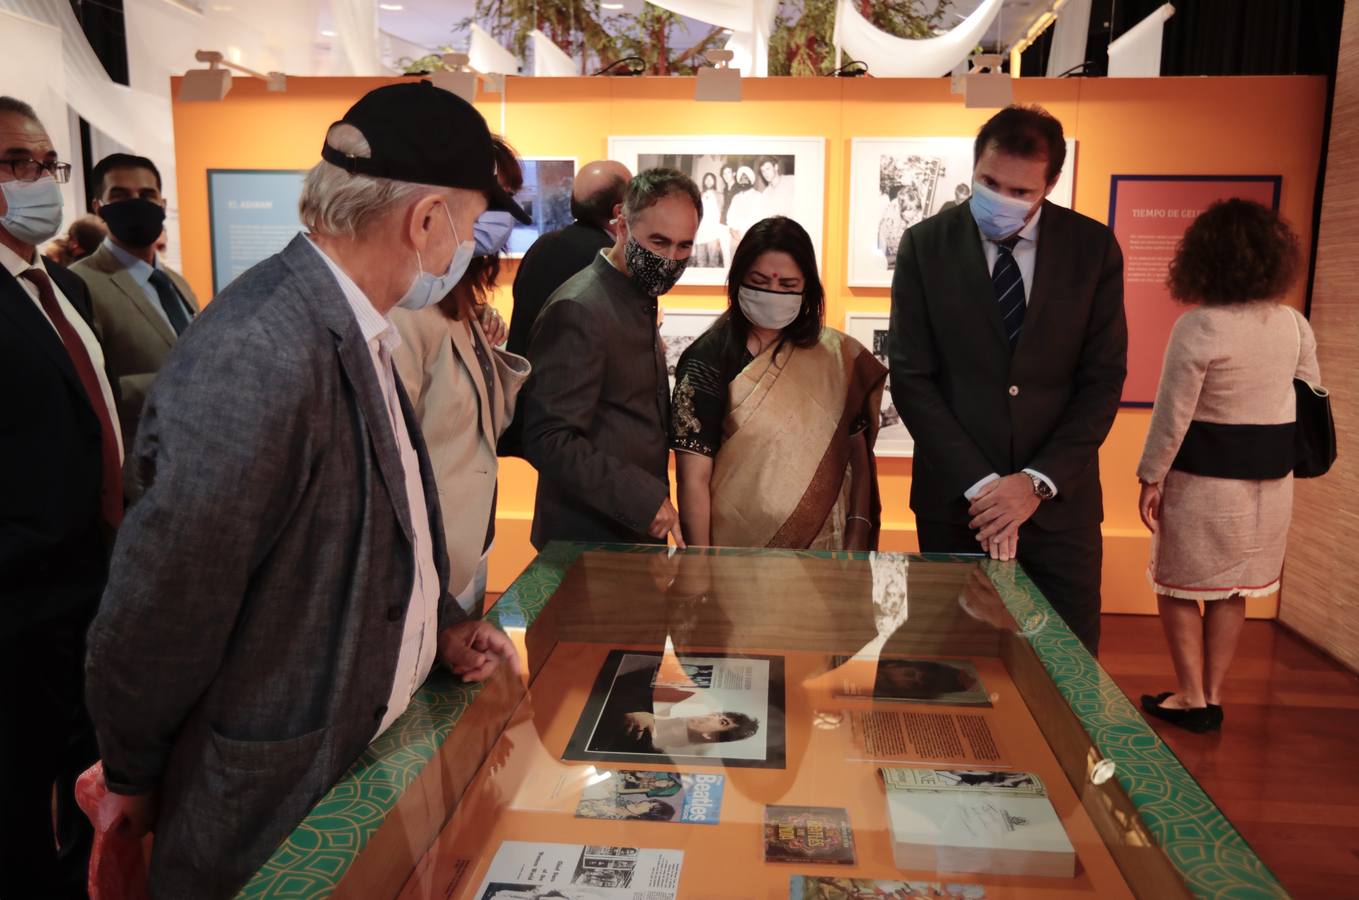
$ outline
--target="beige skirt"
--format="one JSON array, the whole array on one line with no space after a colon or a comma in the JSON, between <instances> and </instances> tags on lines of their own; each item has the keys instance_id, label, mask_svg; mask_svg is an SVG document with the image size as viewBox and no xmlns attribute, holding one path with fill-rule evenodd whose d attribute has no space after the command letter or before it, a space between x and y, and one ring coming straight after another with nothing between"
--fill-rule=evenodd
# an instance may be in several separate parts
<instances>
[{"instance_id":1,"label":"beige skirt","mask_svg":"<svg viewBox=\"0 0 1359 900\"><path fill-rule=\"evenodd\" d=\"M1185 599L1202 600L1224 599L1237 595L1250 597L1271 595L1278 590L1291 514L1293 477L1264 481L1213 478L1171 470L1162 483L1161 517L1157 534L1153 538L1149 577L1158 594Z\"/></svg>"}]
</instances>

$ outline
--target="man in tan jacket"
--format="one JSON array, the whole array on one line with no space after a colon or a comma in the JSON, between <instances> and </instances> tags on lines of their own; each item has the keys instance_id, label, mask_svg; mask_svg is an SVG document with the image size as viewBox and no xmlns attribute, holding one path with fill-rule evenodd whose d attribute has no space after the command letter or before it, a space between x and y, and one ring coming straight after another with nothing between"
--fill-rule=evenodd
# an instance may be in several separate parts
<instances>
[{"instance_id":1,"label":"man in tan jacket","mask_svg":"<svg viewBox=\"0 0 1359 900\"><path fill-rule=\"evenodd\" d=\"M94 190L93 211L107 223L110 234L95 252L74 264L70 270L85 282L93 299L94 328L105 352L109 373L118 382L118 408L125 446L131 447L145 396L170 349L200 309L194 293L181 275L165 267L157 257L155 245L162 233L165 211L160 174L150 159L119 153L103 158L90 173Z\"/></svg>"}]
</instances>

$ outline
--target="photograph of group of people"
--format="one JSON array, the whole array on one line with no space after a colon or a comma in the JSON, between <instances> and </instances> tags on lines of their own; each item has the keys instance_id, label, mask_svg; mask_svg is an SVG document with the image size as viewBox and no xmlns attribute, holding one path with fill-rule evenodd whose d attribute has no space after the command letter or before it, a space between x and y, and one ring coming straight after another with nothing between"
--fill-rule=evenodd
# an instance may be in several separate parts
<instances>
[{"instance_id":1,"label":"photograph of group of people","mask_svg":"<svg viewBox=\"0 0 1359 900\"><path fill-rule=\"evenodd\" d=\"M689 176L699 188L702 201L702 215L691 258L680 284L722 285L736 247L750 227L762 219L780 215L795 219L809 229L819 253L824 189L824 140L819 138L790 138L699 136L675 136L667 137L610 137L610 157L628 164L635 171L658 167L672 168Z\"/></svg>"}]
</instances>

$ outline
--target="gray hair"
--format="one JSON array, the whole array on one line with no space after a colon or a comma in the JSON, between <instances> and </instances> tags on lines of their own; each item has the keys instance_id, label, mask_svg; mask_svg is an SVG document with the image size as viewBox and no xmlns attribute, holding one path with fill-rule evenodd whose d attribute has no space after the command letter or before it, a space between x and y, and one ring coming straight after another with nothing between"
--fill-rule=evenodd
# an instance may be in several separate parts
<instances>
[{"instance_id":1,"label":"gray hair","mask_svg":"<svg viewBox=\"0 0 1359 900\"><path fill-rule=\"evenodd\" d=\"M323 160L310 170L305 180L299 202L299 217L308 230L319 233L354 238L359 236L372 221L414 195L431 190L429 186L352 173ZM368 141L355 126L341 122L332 126L326 136L326 144L343 153L359 157L371 157L372 151Z\"/></svg>"},{"instance_id":2,"label":"gray hair","mask_svg":"<svg viewBox=\"0 0 1359 900\"><path fill-rule=\"evenodd\" d=\"M672 168L657 167L645 170L634 176L629 184L622 204L622 214L628 222L632 222L639 213L669 196L678 196L690 199L701 221L703 213L700 191L690 177Z\"/></svg>"},{"instance_id":3,"label":"gray hair","mask_svg":"<svg viewBox=\"0 0 1359 900\"><path fill-rule=\"evenodd\" d=\"M0 96L0 113L13 113L37 123L41 124L38 115L31 105L17 98L10 96Z\"/></svg>"}]
</instances>

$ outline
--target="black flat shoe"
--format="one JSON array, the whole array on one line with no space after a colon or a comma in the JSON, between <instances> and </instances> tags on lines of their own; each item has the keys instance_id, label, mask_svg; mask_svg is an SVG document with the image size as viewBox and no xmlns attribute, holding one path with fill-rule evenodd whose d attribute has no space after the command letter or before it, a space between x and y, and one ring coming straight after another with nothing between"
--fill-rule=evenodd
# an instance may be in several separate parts
<instances>
[{"instance_id":1,"label":"black flat shoe","mask_svg":"<svg viewBox=\"0 0 1359 900\"><path fill-rule=\"evenodd\" d=\"M1142 695L1141 704L1144 711L1148 714L1194 733L1202 734L1219 729L1223 719L1221 706L1183 709L1168 708L1161 705L1174 692L1164 692L1157 695Z\"/></svg>"}]
</instances>

